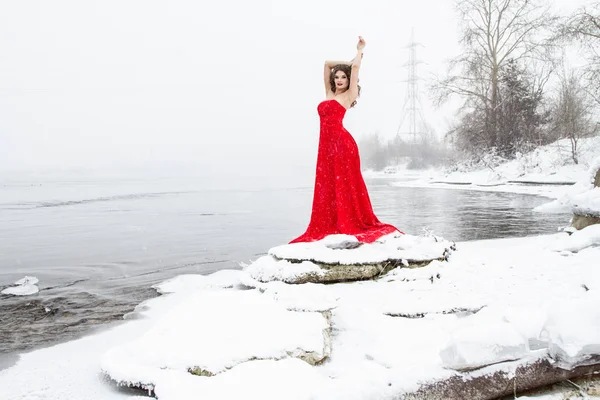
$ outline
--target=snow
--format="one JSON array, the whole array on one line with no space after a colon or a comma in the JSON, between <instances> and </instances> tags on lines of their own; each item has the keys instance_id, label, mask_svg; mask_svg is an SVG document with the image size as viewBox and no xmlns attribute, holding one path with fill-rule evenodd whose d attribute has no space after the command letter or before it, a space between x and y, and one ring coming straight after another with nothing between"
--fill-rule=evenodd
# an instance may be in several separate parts
<instances>
[{"instance_id":1,"label":"snow","mask_svg":"<svg viewBox=\"0 0 600 400\"><path fill-rule=\"evenodd\" d=\"M573 197L572 201L573 207L573 212L578 215L584 215L600 217L600 187L589 190L579 195Z\"/></svg>"},{"instance_id":2,"label":"snow","mask_svg":"<svg viewBox=\"0 0 600 400\"><path fill-rule=\"evenodd\" d=\"M288 311L283 305L257 291L220 291L208 290L194 293L157 320L155 325L143 335L130 342L112 349L103 357L101 365L117 382L134 382L149 386L156 382L160 382L169 371L187 372L188 368L198 367L213 374L220 373L240 363L253 359L281 359L300 351L317 354L322 359L324 355L323 331L328 327L325 318L319 313Z\"/></svg>"},{"instance_id":3,"label":"snow","mask_svg":"<svg viewBox=\"0 0 600 400\"><path fill-rule=\"evenodd\" d=\"M564 139L539 148L528 154L518 154L516 158L496 165L490 159L489 166L482 165L478 168L461 165L456 166L453 170L435 169L416 172L397 167L394 173L374 172L370 171L364 175L389 179L391 185L405 187L432 187L461 190L471 190L495 192L506 192L539 195L558 200L554 203L538 207L535 211L546 212L558 212L571 211L571 198L590 189L590 171L600 168L600 136L581 139L578 144L579 152L579 164L574 164L570 156L570 142Z\"/></svg>"},{"instance_id":4,"label":"snow","mask_svg":"<svg viewBox=\"0 0 600 400\"><path fill-rule=\"evenodd\" d=\"M505 361L514 361L528 356L530 350L527 338L520 334L511 323L501 318L495 313L491 313L485 309L472 317L461 320L458 327L449 334L447 346L440 353L443 367L458 370L468 370Z\"/></svg>"},{"instance_id":5,"label":"snow","mask_svg":"<svg viewBox=\"0 0 600 400\"><path fill-rule=\"evenodd\" d=\"M596 288L587 292L585 297L558 306L553 312L541 331L540 338L548 341L550 353L554 359L558 360L561 367L566 369L594 354L600 354L600 314L597 310L600 299L600 288Z\"/></svg>"},{"instance_id":6,"label":"snow","mask_svg":"<svg viewBox=\"0 0 600 400\"><path fill-rule=\"evenodd\" d=\"M35 277L26 276L23 278L18 280L13 284L18 285L27 285L25 284L34 285L38 283L39 283L39 279Z\"/></svg>"},{"instance_id":7,"label":"snow","mask_svg":"<svg viewBox=\"0 0 600 400\"><path fill-rule=\"evenodd\" d=\"M307 261L299 263L292 263L286 260L277 260L270 256L263 256L250 265L242 264L251 278L261 282L278 281L289 282L293 282L299 277L304 275L315 274L319 276L323 275L324 271L317 265L311 262Z\"/></svg>"},{"instance_id":8,"label":"snow","mask_svg":"<svg viewBox=\"0 0 600 400\"><path fill-rule=\"evenodd\" d=\"M219 375L210 378L194 377L189 374L173 374L164 384L157 388L156 393L160 399L173 400L179 400L196 399L200 397L208 399L226 399L253 398L269 400L292 399L308 399L315 390L319 390L321 384L325 379L306 363L296 359L287 359L282 361L264 360L259 360L239 365L233 368L225 375Z\"/></svg>"},{"instance_id":9,"label":"snow","mask_svg":"<svg viewBox=\"0 0 600 400\"><path fill-rule=\"evenodd\" d=\"M39 292L38 286L36 285L39 281L39 279L35 277L25 276L25 277L16 281L13 286L3 289L0 293L5 295L26 296L35 294Z\"/></svg>"},{"instance_id":10,"label":"snow","mask_svg":"<svg viewBox=\"0 0 600 400\"><path fill-rule=\"evenodd\" d=\"M282 282L273 282L268 285L262 285L263 293L269 296L289 310L296 311L307 311L322 312L329 311L337 307L337 302L338 298L328 290L327 286L320 284L308 283L301 285L288 285Z\"/></svg>"},{"instance_id":11,"label":"snow","mask_svg":"<svg viewBox=\"0 0 600 400\"><path fill-rule=\"evenodd\" d=\"M356 242L357 240L354 236L344 235L331 235L319 241L288 244L275 247L269 250L268 254L280 259L307 260L328 264L376 264L392 259L421 261L440 258L446 249L452 246L452 242L431 236L416 236L392 233L381 238L373 243L363 244L359 247L349 250L343 250L334 247L345 242Z\"/></svg>"},{"instance_id":12,"label":"snow","mask_svg":"<svg viewBox=\"0 0 600 400\"><path fill-rule=\"evenodd\" d=\"M11 287L6 288L0 292L2 294L9 295L22 296L26 296L35 294L39 292L39 288L35 285L26 284L22 285Z\"/></svg>"},{"instance_id":13,"label":"snow","mask_svg":"<svg viewBox=\"0 0 600 400\"><path fill-rule=\"evenodd\" d=\"M397 268L377 280L325 285L310 283L294 285L284 283L303 273L323 273L315 262L357 263L381 259L381 255L390 251L408 258L412 249L439 251L436 237L392 236L375 243L350 250L335 249L337 243L352 242L352 237L335 236L316 243L277 246L241 270L224 270L207 276L189 275L176 277L155 286L162 296L144 302L121 324L86 337L21 355L17 364L0 372L0 386L4 400L50 400L83 398L91 400L141 399L130 392L119 391L113 380L141 384L154 389L155 396L162 400L183 400L201 397L215 399L390 399L418 389L421 385L456 376L467 377L499 370L510 370L519 363L551 356L562 368L584 363L600 350L600 225L593 225L572 233L562 232L545 236L457 243L447 261L434 261L421 269ZM443 174L436 170L395 184L405 186L448 187L471 190L504 191L544 195L555 200L537 211L570 209L574 206L595 208L597 197L590 185L590 170L600 167L600 137L581 141L589 153L581 155L579 167L565 162L565 142L549 146L493 169ZM571 186L524 185L508 181L578 182ZM186 370L195 366L210 371L215 376L194 376ZM305 356L320 357L330 354L326 361L312 366ZM550 399L563 397L552 395L520 398ZM405 171L385 175L397 180ZM283 258L305 261L293 264ZM103 379L102 370L114 380Z\"/></svg>"},{"instance_id":14,"label":"snow","mask_svg":"<svg viewBox=\"0 0 600 400\"><path fill-rule=\"evenodd\" d=\"M162 294L172 293L179 291L191 292L204 289L225 288L231 288L243 284L243 279L247 276L238 270L222 270L214 273L209 277L201 275L180 275L152 287Z\"/></svg>"},{"instance_id":15,"label":"snow","mask_svg":"<svg viewBox=\"0 0 600 400\"><path fill-rule=\"evenodd\" d=\"M420 269L395 269L380 280L328 285L316 284L290 285L280 281L256 282L246 270L222 271L206 276L185 275L155 286L163 295L142 303L125 323L94 335L21 355L19 363L0 372L0 384L5 399L133 399L131 392L120 392L113 381L101 378L103 370L115 380L147 385L160 400L196 398L200 395L213 399L243 398L280 399L385 399L418 389L423 384L458 375L474 375L516 365L506 360L529 360L552 355L566 365L584 361L588 355L600 351L599 268L600 246L589 245L574 252L567 250L579 236L590 242L598 233L594 225L570 235L564 232L546 236L458 243L448 261L435 261ZM317 357L331 354L324 363L313 366L301 357L307 354ZM186 370L195 366L213 372L214 376L194 376ZM330 325L330 353L326 343ZM472 372L457 372L488 366Z\"/></svg>"},{"instance_id":16,"label":"snow","mask_svg":"<svg viewBox=\"0 0 600 400\"><path fill-rule=\"evenodd\" d=\"M553 241L549 243L549 248L558 252L578 252L587 248L596 246L596 247L600 246L600 224L592 225L582 230L574 231L569 237L559 241Z\"/></svg>"},{"instance_id":17,"label":"snow","mask_svg":"<svg viewBox=\"0 0 600 400\"><path fill-rule=\"evenodd\" d=\"M600 157L598 157L591 162L589 170L581 177L577 183L555 200L549 203L537 207L534 211L545 212L563 212L565 211L572 212L578 215L584 215L600 217L600 188L596 188L593 184L595 176L600 167Z\"/></svg>"}]
</instances>

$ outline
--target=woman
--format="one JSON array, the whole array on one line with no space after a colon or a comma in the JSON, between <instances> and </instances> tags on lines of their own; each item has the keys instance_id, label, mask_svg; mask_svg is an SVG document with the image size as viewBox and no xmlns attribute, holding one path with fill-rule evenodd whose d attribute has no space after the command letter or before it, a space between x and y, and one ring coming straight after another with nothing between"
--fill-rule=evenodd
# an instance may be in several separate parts
<instances>
[{"instance_id":1,"label":"woman","mask_svg":"<svg viewBox=\"0 0 600 400\"><path fill-rule=\"evenodd\" d=\"M355 236L360 242L370 243L387 234L398 231L394 226L380 222L374 214L365 183L360 170L360 161L357 144L348 131L344 128L342 123L346 110L354 106L359 95L358 74L361 62L363 49L366 43L363 38L359 37L356 57L350 62L325 61L324 77L326 93L326 100L317 105L320 118L320 133L312 213L309 225L305 233L289 243L317 241L330 234L346 234Z\"/></svg>"}]
</instances>

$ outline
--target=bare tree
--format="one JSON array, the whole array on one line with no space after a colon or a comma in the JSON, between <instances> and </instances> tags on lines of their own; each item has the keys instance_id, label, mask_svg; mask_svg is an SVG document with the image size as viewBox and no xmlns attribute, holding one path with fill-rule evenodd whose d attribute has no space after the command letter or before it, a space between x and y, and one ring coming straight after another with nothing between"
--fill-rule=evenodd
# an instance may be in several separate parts
<instances>
[{"instance_id":1,"label":"bare tree","mask_svg":"<svg viewBox=\"0 0 600 400\"><path fill-rule=\"evenodd\" d=\"M584 71L584 77L587 82L588 93L595 102L600 104L600 97L598 93L600 89L600 57L599 53L600 45L600 2L597 2L591 6L581 8L567 19L562 25L558 35L559 37L577 41L581 45L584 56L588 63Z\"/></svg>"},{"instance_id":2,"label":"bare tree","mask_svg":"<svg viewBox=\"0 0 600 400\"><path fill-rule=\"evenodd\" d=\"M592 121L593 112L592 108L594 103L589 100L589 95L580 78L576 75L574 71L569 72L563 72L560 79L560 84L557 95L553 103L551 114L551 128L557 139L569 138L571 146L571 156L574 163L578 164L578 154L579 150L578 145L581 138L592 136L598 131L598 125Z\"/></svg>"},{"instance_id":3,"label":"bare tree","mask_svg":"<svg viewBox=\"0 0 600 400\"><path fill-rule=\"evenodd\" d=\"M460 56L451 61L448 75L434 84L434 89L438 103L445 101L450 95L459 95L464 101L463 111L477 112L479 119L476 131L479 136L484 135L486 147L497 147L499 143L499 125L498 116L500 101L500 73L510 61L524 64L528 64L542 61L542 66L549 59L548 55L552 45L547 39L551 36L545 32L556 22L556 18L550 14L548 6L543 6L539 0L456 0L456 8L462 21L460 42L464 49ZM539 83L545 83L548 79L542 79Z\"/></svg>"}]
</instances>

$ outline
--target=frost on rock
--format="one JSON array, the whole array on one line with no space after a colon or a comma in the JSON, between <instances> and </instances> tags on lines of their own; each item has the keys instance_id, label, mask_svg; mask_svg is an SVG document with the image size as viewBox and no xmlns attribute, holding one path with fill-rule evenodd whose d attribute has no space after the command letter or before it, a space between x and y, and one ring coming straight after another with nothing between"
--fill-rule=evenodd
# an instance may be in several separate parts
<instances>
[{"instance_id":1,"label":"frost on rock","mask_svg":"<svg viewBox=\"0 0 600 400\"><path fill-rule=\"evenodd\" d=\"M258 290L235 291L225 290L206 290L190 295L185 301L169 310L144 334L129 343L112 348L102 357L101 368L110 378L119 383L145 388L152 388L164 375L174 371L193 373L206 376L216 375L238 364L252 360L267 359L275 360L294 357L315 365L324 360L331 352L329 315L318 312L296 312L287 310L284 305L278 303L270 296L261 294Z\"/></svg>"}]
</instances>

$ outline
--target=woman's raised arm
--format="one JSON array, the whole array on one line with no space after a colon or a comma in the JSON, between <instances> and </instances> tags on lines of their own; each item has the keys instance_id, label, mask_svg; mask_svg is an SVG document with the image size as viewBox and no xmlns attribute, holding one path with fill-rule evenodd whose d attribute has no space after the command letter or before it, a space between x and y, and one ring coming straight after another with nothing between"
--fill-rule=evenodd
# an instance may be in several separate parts
<instances>
[{"instance_id":1,"label":"woman's raised arm","mask_svg":"<svg viewBox=\"0 0 600 400\"><path fill-rule=\"evenodd\" d=\"M349 85L349 90L352 103L357 98L359 94L358 87L358 75L360 67L363 54L363 50L366 44L363 38L359 35L359 41L357 45L357 54L353 60L351 64L352 68Z\"/></svg>"}]
</instances>

